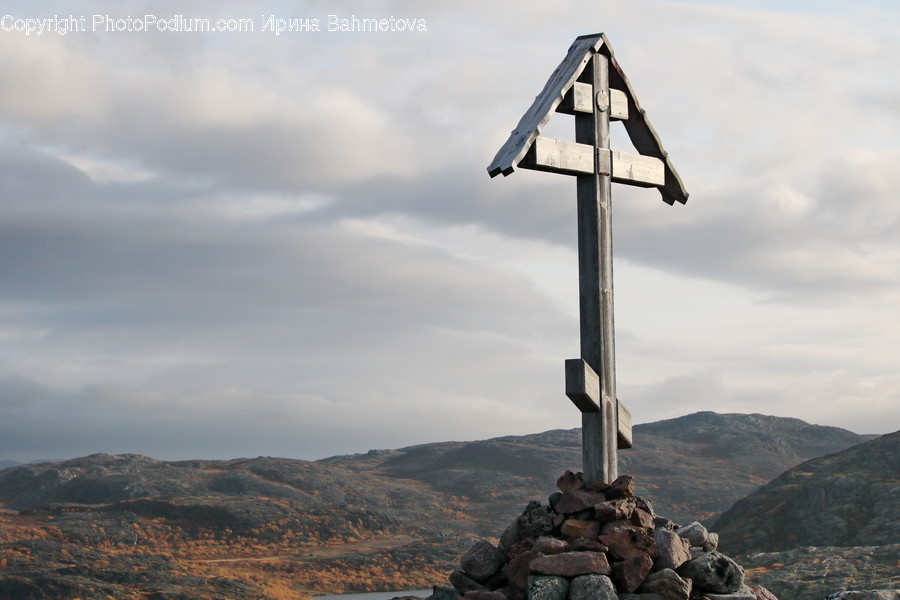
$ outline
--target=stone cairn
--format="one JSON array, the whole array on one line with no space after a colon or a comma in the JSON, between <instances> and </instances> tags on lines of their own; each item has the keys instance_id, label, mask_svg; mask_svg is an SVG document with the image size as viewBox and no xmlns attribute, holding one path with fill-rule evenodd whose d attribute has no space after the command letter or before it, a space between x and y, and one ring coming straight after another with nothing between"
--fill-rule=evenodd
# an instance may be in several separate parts
<instances>
[{"instance_id":1,"label":"stone cairn","mask_svg":"<svg viewBox=\"0 0 900 600\"><path fill-rule=\"evenodd\" d=\"M556 481L560 491L550 496L548 506L536 501L529 502L523 513L505 530L496 546L487 540L481 540L460 557L460 568L448 576L453 588L436 586L431 600L604 600L778 600L773 594L761 586L745 586L743 568L732 559L717 551L718 534L709 532L699 521L682 526L655 514L649 501L634 495L634 478L624 474L609 485L598 482L584 484L581 473L567 472Z\"/></svg>"}]
</instances>

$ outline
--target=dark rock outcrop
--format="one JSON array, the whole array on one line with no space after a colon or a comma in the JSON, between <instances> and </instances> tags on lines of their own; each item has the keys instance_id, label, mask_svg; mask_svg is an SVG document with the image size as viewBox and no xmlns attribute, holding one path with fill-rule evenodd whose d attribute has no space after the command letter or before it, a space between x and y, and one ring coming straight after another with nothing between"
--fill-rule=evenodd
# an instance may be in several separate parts
<instances>
[{"instance_id":1,"label":"dark rock outcrop","mask_svg":"<svg viewBox=\"0 0 900 600\"><path fill-rule=\"evenodd\" d=\"M900 458L900 432L895 432L837 453L811 460L791 469L738 502L715 522L714 528L719 534L721 547L732 554L781 551L804 546L869 546L898 543L900 539Z\"/></svg>"}]
</instances>

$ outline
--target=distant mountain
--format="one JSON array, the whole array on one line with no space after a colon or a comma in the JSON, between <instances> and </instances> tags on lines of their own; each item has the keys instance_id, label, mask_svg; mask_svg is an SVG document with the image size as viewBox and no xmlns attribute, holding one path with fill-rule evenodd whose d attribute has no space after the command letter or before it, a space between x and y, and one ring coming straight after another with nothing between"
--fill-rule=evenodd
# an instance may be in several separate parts
<instances>
[{"instance_id":1,"label":"distant mountain","mask_svg":"<svg viewBox=\"0 0 900 600\"><path fill-rule=\"evenodd\" d=\"M56 598L139 597L161 590L184 600L206 597L191 582L216 581L216 596L227 600L288 598L315 591L330 592L420 588L444 582L458 555L478 536L497 536L530 499L545 499L564 469L578 470L581 460L580 431L557 431L471 442L446 442L312 461L272 458L165 462L138 455L96 455L60 462L22 465L0 471L0 598L20 596L35 587ZM636 475L638 493L651 498L658 513L683 522L713 516L766 481L802 461L860 443L865 437L839 429L768 416L701 413L635 427L636 449L620 453L620 472Z\"/></svg>"},{"instance_id":2,"label":"distant mountain","mask_svg":"<svg viewBox=\"0 0 900 600\"><path fill-rule=\"evenodd\" d=\"M38 459L36 460L32 460L27 463L23 463L15 461L5 460L0 460L0 470L16 466L20 466L24 464L37 464L49 462L62 462L63 459Z\"/></svg>"},{"instance_id":3,"label":"distant mountain","mask_svg":"<svg viewBox=\"0 0 900 600\"><path fill-rule=\"evenodd\" d=\"M844 589L886 588L900 583L897 559L900 555L900 435L898 431L833 454L813 459L796 466L736 503L715 522L714 529L720 534L720 547L728 554L744 554L742 561L759 581L780 596L804 600L817 599L832 591Z\"/></svg>"},{"instance_id":4,"label":"distant mountain","mask_svg":"<svg viewBox=\"0 0 900 600\"><path fill-rule=\"evenodd\" d=\"M634 427L635 448L619 452L619 472L635 475L638 492L650 498L658 512L678 521L709 519L757 487L804 460L850 447L870 438L837 428L811 425L800 420L752 414L721 414L703 412ZM553 491L556 478L566 469L578 470L581 462L580 430L574 428L524 436L512 436L481 441L428 444L395 450L329 458L318 462L360 472L371 472L398 479L415 479L436 489L483 505L483 535L493 535L497 528L515 515L527 498L542 498Z\"/></svg>"}]
</instances>

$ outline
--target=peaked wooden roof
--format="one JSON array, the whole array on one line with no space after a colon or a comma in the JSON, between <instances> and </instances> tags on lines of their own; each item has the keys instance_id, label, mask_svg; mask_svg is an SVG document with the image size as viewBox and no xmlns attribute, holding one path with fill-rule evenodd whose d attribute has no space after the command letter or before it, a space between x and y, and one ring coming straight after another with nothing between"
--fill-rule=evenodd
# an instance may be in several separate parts
<instances>
[{"instance_id":1,"label":"peaked wooden roof","mask_svg":"<svg viewBox=\"0 0 900 600\"><path fill-rule=\"evenodd\" d=\"M491 177L501 174L508 176L523 158L563 100L566 94L579 77L594 53L601 52L610 59L610 88L622 90L627 97L629 118L623 122L632 144L640 154L657 158L664 162L665 182L658 187L664 201L671 205L676 201L683 204L687 201L688 193L662 145L658 136L639 104L631 84L615 58L612 47L603 33L578 36L571 45L566 56L547 81L543 89L496 155L487 170Z\"/></svg>"}]
</instances>

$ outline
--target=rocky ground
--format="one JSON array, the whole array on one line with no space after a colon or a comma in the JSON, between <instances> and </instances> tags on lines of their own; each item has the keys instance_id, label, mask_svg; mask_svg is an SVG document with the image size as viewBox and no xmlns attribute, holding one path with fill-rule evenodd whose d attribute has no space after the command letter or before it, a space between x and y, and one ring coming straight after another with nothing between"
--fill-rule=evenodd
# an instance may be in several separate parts
<instances>
[{"instance_id":1,"label":"rocky ground","mask_svg":"<svg viewBox=\"0 0 900 600\"><path fill-rule=\"evenodd\" d=\"M789 470L739 501L716 521L715 527L721 533L724 544L736 553L786 550L802 546L828 546L851 547L900 543L900 432L896 432L842 451L808 461Z\"/></svg>"},{"instance_id":2,"label":"rocky ground","mask_svg":"<svg viewBox=\"0 0 900 600\"><path fill-rule=\"evenodd\" d=\"M766 586L784 600L819 600L838 590L896 589L900 599L900 543L876 546L834 547L802 547L779 552L742 554L735 557L745 568L748 579Z\"/></svg>"},{"instance_id":3,"label":"rocky ground","mask_svg":"<svg viewBox=\"0 0 900 600\"><path fill-rule=\"evenodd\" d=\"M166 462L136 455L97 455L61 462L19 466L0 471L0 598L105 598L176 598L191 600L208 597L282 600L304 593L424 588L443 580L475 538L497 536L531 499L546 498L558 473L581 464L579 431L573 430L473 442L440 443L311 462L277 458ZM638 449L621 455L622 471L633 468L638 480L637 494L651 498L657 511L683 523L713 515L765 481L817 452L835 452L866 439L848 432L773 416L699 414L637 427ZM764 577L773 564L753 563L749 573ZM871 560L879 565L886 557L876 551Z\"/></svg>"},{"instance_id":4,"label":"rocky ground","mask_svg":"<svg viewBox=\"0 0 900 600\"><path fill-rule=\"evenodd\" d=\"M750 567L752 576L786 598L816 600L833 591L859 589L900 587L900 432L895 432L836 453L813 459L791 469L738 502L717 520L714 527L720 534L721 546L736 555Z\"/></svg>"}]
</instances>

